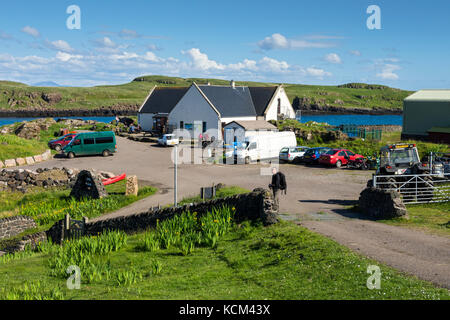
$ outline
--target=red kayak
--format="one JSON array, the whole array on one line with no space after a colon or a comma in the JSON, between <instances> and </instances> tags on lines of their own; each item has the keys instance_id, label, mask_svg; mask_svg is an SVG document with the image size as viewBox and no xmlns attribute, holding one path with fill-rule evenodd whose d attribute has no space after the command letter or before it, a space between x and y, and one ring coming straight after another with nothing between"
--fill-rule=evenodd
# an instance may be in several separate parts
<instances>
[{"instance_id":1,"label":"red kayak","mask_svg":"<svg viewBox=\"0 0 450 320\"><path fill-rule=\"evenodd\" d=\"M124 174L117 176L111 178L105 179L102 180L103 185L109 185L117 182L122 180L126 178L126 174L124 172Z\"/></svg>"}]
</instances>

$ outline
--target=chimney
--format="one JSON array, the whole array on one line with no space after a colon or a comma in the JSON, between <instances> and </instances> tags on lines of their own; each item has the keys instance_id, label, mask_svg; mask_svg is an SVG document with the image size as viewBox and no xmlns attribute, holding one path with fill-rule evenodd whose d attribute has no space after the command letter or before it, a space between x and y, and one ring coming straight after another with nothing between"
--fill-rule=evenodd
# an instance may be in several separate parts
<instances>
[{"instance_id":1,"label":"chimney","mask_svg":"<svg viewBox=\"0 0 450 320\"><path fill-rule=\"evenodd\" d=\"M232 88L235 88L235 81L233 80L231 80L230 85Z\"/></svg>"}]
</instances>

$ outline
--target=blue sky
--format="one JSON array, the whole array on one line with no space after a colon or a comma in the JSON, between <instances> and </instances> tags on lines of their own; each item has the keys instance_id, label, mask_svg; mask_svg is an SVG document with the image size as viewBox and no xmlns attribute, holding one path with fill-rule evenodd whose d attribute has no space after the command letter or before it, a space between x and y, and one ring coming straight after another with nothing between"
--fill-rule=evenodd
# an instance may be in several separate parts
<instances>
[{"instance_id":1,"label":"blue sky","mask_svg":"<svg viewBox=\"0 0 450 320\"><path fill-rule=\"evenodd\" d=\"M0 14L0 79L24 82L30 84L46 81L53 81L62 85L83 86L125 83L138 76L152 74L188 77L214 77L228 79L331 85L352 82L378 83L413 91L422 88L450 88L450 1L378 1L351 0L343 1L255 1L251 0L205 1L200 0L182 1L116 1L112 0L80 1L25 1L17 0L2 3ZM66 8L75 4L81 9L81 30L71 30L66 27ZM365 22L371 14L365 13L369 5L377 5L381 12L381 29L369 30Z\"/></svg>"}]
</instances>

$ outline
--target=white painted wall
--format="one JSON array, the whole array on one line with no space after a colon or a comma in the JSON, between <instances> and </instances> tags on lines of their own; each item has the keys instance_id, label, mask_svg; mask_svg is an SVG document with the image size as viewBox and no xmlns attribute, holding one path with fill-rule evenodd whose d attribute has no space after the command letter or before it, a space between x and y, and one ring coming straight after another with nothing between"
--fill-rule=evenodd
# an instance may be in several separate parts
<instances>
[{"instance_id":1,"label":"white painted wall","mask_svg":"<svg viewBox=\"0 0 450 320\"><path fill-rule=\"evenodd\" d=\"M183 121L185 125L197 121L201 122L205 121L207 130L213 130L208 132L209 137L215 136L216 140L222 140L221 123L218 115L215 111L200 93L195 86L191 86L187 92L172 110L169 115L168 120L169 124L174 126L179 129L180 121Z\"/></svg>"},{"instance_id":2,"label":"white painted wall","mask_svg":"<svg viewBox=\"0 0 450 320\"><path fill-rule=\"evenodd\" d=\"M265 119L266 121L271 120L277 120L278 99L281 99L281 113L286 115L287 117L295 119L295 112L289 100L284 88L280 88L272 101L269 106L267 110Z\"/></svg>"},{"instance_id":3,"label":"white painted wall","mask_svg":"<svg viewBox=\"0 0 450 320\"><path fill-rule=\"evenodd\" d=\"M138 113L138 123L144 131L148 131L152 130L153 126L153 116L156 114L150 113Z\"/></svg>"}]
</instances>

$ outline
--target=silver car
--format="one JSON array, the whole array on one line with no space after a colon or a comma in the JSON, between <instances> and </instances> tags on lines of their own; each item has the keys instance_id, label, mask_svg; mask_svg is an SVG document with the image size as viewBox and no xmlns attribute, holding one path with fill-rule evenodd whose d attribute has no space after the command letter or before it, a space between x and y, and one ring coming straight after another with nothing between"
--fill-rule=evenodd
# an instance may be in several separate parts
<instances>
[{"instance_id":1,"label":"silver car","mask_svg":"<svg viewBox=\"0 0 450 320\"><path fill-rule=\"evenodd\" d=\"M296 147L286 147L281 149L279 156L280 161L283 162L299 162L301 158L304 154L309 148L304 146L298 146Z\"/></svg>"}]
</instances>

